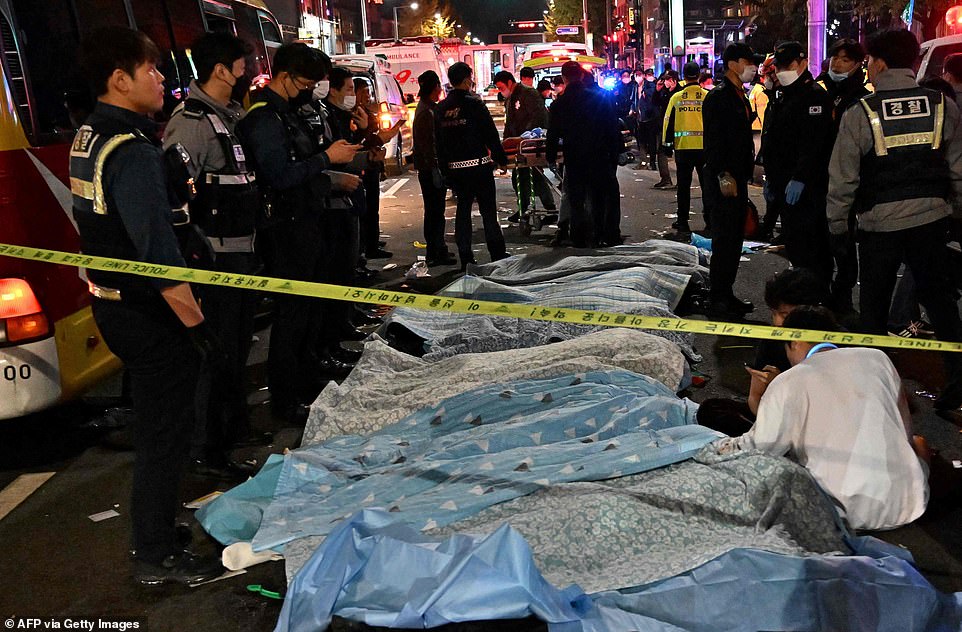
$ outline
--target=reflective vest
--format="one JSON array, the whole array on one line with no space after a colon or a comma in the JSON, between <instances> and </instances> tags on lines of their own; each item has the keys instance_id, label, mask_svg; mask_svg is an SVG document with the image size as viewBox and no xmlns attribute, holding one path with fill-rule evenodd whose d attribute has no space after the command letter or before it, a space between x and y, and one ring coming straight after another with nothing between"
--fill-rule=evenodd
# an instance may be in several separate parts
<instances>
[{"instance_id":1,"label":"reflective vest","mask_svg":"<svg viewBox=\"0 0 962 632\"><path fill-rule=\"evenodd\" d=\"M196 179L197 197L190 202L191 221L200 227L209 239L215 252L251 252L252 240L256 222L262 203L262 197L257 187L255 174L248 166L247 160L240 142L212 107L200 100L188 98L182 107L182 116L194 119L207 119L215 134L224 158L224 167L215 171L204 171L198 174ZM225 241L225 238L252 238L246 239ZM245 244L245 248L238 247Z\"/></svg>"},{"instance_id":2,"label":"reflective vest","mask_svg":"<svg viewBox=\"0 0 962 632\"><path fill-rule=\"evenodd\" d=\"M113 199L103 190L103 172L108 160L115 151L127 143L152 143L139 129L117 134L115 130L96 128L85 124L78 131L70 151L70 183L73 201L73 215L78 227L82 252L91 255L130 260L138 260L139 256L114 205ZM159 296L146 277L89 269L86 275L92 284L120 291L125 299L145 301Z\"/></svg>"},{"instance_id":3,"label":"reflective vest","mask_svg":"<svg viewBox=\"0 0 962 632\"><path fill-rule=\"evenodd\" d=\"M704 132L702 110L704 99L708 92L695 83L686 85L683 89L672 96L667 107L667 111L664 123L663 138L667 135L670 117L674 114L674 141L673 146L675 150L701 150L704 146L703 138Z\"/></svg>"},{"instance_id":4,"label":"reflective vest","mask_svg":"<svg viewBox=\"0 0 962 632\"><path fill-rule=\"evenodd\" d=\"M942 146L945 114L944 96L938 92L921 88L911 88L877 93L862 98L860 104L868 118L873 138L873 148L861 159L860 184L856 199L856 210L863 213L878 204L923 198L948 198L950 191L950 174Z\"/></svg>"}]
</instances>

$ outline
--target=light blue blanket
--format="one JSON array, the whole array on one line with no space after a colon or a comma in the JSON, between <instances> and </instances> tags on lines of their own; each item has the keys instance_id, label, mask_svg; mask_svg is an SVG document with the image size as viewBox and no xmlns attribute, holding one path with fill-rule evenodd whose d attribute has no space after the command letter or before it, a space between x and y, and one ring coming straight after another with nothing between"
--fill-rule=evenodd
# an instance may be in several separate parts
<instances>
[{"instance_id":1,"label":"light blue blanket","mask_svg":"<svg viewBox=\"0 0 962 632\"><path fill-rule=\"evenodd\" d=\"M559 483L602 480L639 473L690 458L702 447L720 435L695 423L696 406L655 380L626 371L615 370L481 387L421 410L373 434L340 436L286 455L272 499L263 510L263 520L252 542L255 550L275 548L297 538L330 534L337 524L362 508L381 507L420 530L430 530L472 516L485 508ZM244 484L211 503L197 515L204 527L222 542L245 538L252 534L217 531L231 520L222 513L233 495L243 494Z\"/></svg>"},{"instance_id":2,"label":"light blue blanket","mask_svg":"<svg viewBox=\"0 0 962 632\"><path fill-rule=\"evenodd\" d=\"M777 630L805 631L844 630L848 632L948 632L962 625L962 594L940 595L905 559L904 555L792 557L759 550L734 549L691 571L635 588L587 596L576 584L561 590L547 582L539 572L525 540L507 524L488 536L455 535L445 540L433 540L394 520L391 513L367 510L340 524L291 583L275 631L292 632L324 630L333 614L375 626L415 629L435 627L451 622L521 618L532 615L548 623L550 632L607 632L637 630L660 632L693 632Z\"/></svg>"}]
</instances>

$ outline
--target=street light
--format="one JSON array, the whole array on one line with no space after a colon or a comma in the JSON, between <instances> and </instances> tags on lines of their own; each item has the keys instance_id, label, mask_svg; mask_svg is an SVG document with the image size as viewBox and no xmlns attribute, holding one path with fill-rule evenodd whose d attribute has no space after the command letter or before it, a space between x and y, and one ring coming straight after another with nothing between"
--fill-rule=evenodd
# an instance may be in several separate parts
<instances>
[{"instance_id":1,"label":"street light","mask_svg":"<svg viewBox=\"0 0 962 632\"><path fill-rule=\"evenodd\" d=\"M409 8L413 10L417 10L419 6L417 2L413 2L407 6L395 6L393 10L394 14L395 28L395 40L399 42L399 33L398 14L398 10L402 8Z\"/></svg>"}]
</instances>

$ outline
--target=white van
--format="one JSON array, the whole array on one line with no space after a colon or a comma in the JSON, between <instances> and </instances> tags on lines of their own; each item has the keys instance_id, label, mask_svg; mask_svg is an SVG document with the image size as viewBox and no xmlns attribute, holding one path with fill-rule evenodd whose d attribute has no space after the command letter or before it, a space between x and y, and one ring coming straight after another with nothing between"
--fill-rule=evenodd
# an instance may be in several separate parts
<instances>
[{"instance_id":1,"label":"white van","mask_svg":"<svg viewBox=\"0 0 962 632\"><path fill-rule=\"evenodd\" d=\"M946 57L954 53L962 53L962 34L958 34L930 40L921 44L920 56L921 61L917 77L919 81L934 77L941 77L943 70L943 65Z\"/></svg>"},{"instance_id":2,"label":"white van","mask_svg":"<svg viewBox=\"0 0 962 632\"><path fill-rule=\"evenodd\" d=\"M413 149L412 134L412 122L401 89L389 63L372 54L333 55L332 60L334 65L348 70L356 77L364 77L373 88L371 97L378 104L379 127L383 130L391 129L399 120L409 120L401 129L401 133L393 138L386 146L387 156L385 165L388 176L396 176L404 171L405 159L405 152L409 153Z\"/></svg>"},{"instance_id":3,"label":"white van","mask_svg":"<svg viewBox=\"0 0 962 632\"><path fill-rule=\"evenodd\" d=\"M444 87L448 84L446 66L442 59L440 46L430 37L417 37L415 38L405 38L400 41L390 40L369 40L366 44L367 51L385 59L390 63L392 71L402 89L406 100L412 102L416 100L419 89L417 78L423 72L431 70L437 73Z\"/></svg>"}]
</instances>

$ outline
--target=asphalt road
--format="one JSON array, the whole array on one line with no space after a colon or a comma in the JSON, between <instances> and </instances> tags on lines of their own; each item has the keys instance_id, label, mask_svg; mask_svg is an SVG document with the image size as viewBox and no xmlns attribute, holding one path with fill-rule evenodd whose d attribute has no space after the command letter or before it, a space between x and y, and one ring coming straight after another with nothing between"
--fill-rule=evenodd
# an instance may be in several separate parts
<instances>
[{"instance_id":1,"label":"asphalt road","mask_svg":"<svg viewBox=\"0 0 962 632\"><path fill-rule=\"evenodd\" d=\"M132 459L121 431L108 431L89 424L103 417L103 405L76 404L29 418L0 423L0 489L27 473L56 473L0 520L0 578L0 617L93 616L146 617L150 630L272 630L281 602L247 592L246 585L255 584L283 591L283 563L261 564L243 575L196 588L167 587L150 590L132 585L127 555L129 494ZM431 277L407 282L401 277L424 251L414 244L423 240L421 201L415 175L410 174L383 182L381 228L394 258L371 263L391 267L381 273L380 284L430 293L458 275L457 267L431 269ZM910 548L924 574L943 591L962 591L962 540L958 539L962 514L957 504L937 505L915 525L887 533L884 538ZM933 354L900 351L893 355L916 405L915 426L947 460L962 459L962 449L957 418L943 419L933 414L927 395L937 389L942 379L939 359ZM675 213L675 192L650 190L657 177L651 172L621 168L623 232L636 243L666 233ZM696 347L705 359L696 369L708 379L704 386L685 393L694 400L747 394L749 380L741 366L753 357L750 343L745 339L699 336ZM263 376L269 330L261 328L251 361L250 399L257 428L275 432L274 445L241 453L263 460L267 454L298 445L301 430L287 427L269 416ZM788 264L779 254L752 254L742 263L735 292L757 305L749 319L765 323L769 318L762 299L764 280ZM510 254L536 253L545 250L554 230L545 229L525 238L505 219L514 210L509 178L498 178L500 213ZM188 475L182 497L186 501L229 485ZM487 261L479 219L475 219L477 260ZM693 191L693 228L702 228L699 190ZM213 546L194 524L195 548L213 550ZM120 515L94 523L89 516L112 509ZM751 194L761 210L765 207L758 188ZM191 512L184 510L183 521L192 525ZM448 222L448 239L453 242L453 221ZM448 216L453 219L454 209L449 203Z\"/></svg>"}]
</instances>

